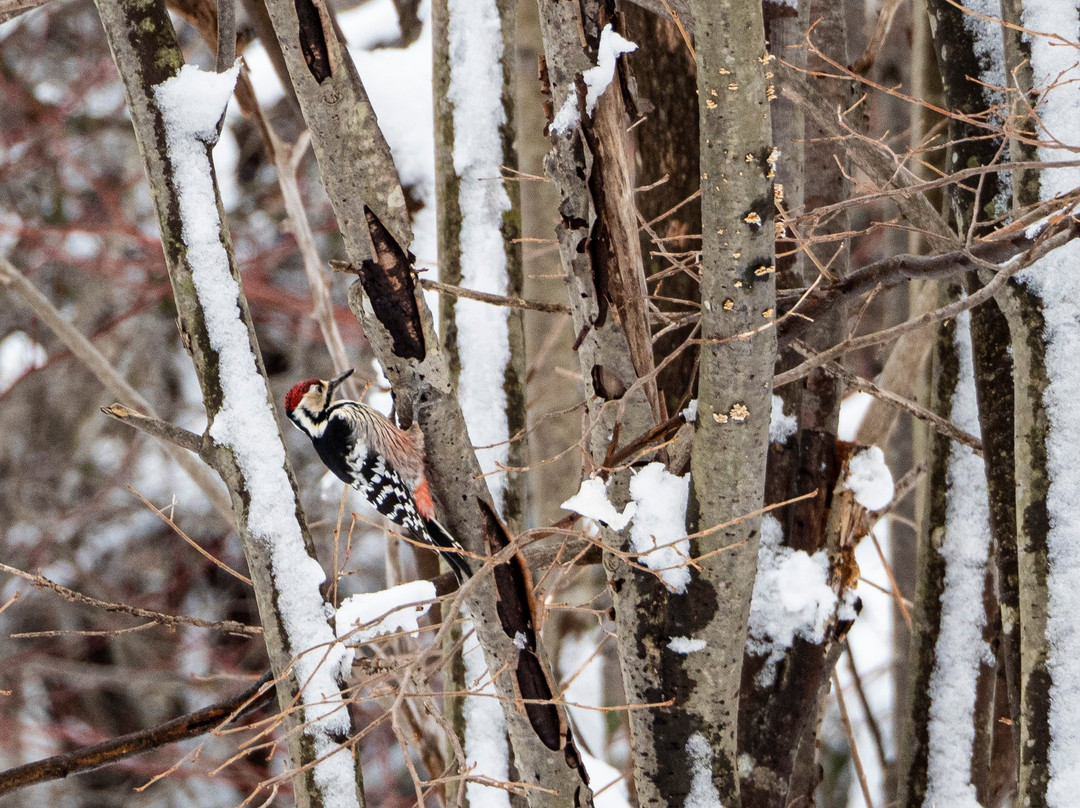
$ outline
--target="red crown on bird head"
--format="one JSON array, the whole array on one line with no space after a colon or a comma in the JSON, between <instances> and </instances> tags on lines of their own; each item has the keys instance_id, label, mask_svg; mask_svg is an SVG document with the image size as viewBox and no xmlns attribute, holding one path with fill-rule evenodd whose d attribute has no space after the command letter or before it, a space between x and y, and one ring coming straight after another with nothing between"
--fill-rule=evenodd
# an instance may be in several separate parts
<instances>
[{"instance_id":1,"label":"red crown on bird head","mask_svg":"<svg viewBox=\"0 0 1080 808\"><path fill-rule=\"evenodd\" d=\"M288 392L285 397L285 408L289 413L297 407L303 395L313 386L322 380L312 378L300 382L294 385Z\"/></svg>"}]
</instances>

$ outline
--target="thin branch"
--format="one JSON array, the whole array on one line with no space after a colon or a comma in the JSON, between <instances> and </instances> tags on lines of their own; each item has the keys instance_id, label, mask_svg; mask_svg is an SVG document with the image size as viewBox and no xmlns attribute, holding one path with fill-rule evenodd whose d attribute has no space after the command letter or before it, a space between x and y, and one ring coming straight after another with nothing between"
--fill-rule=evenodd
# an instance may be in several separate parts
<instances>
[{"instance_id":1,"label":"thin branch","mask_svg":"<svg viewBox=\"0 0 1080 808\"><path fill-rule=\"evenodd\" d=\"M851 649L850 642L845 641L843 645L846 652L849 670L861 705L864 711L871 734L874 740L882 770L886 770L888 766L888 758L881 729L878 722L871 709L870 704L863 685L862 678L857 669Z\"/></svg>"},{"instance_id":2,"label":"thin branch","mask_svg":"<svg viewBox=\"0 0 1080 808\"><path fill-rule=\"evenodd\" d=\"M154 417L145 416L119 403L115 403L109 406L100 409L103 413L112 417L166 443L191 452L200 456L203 446L203 438L197 434Z\"/></svg>"},{"instance_id":3,"label":"thin branch","mask_svg":"<svg viewBox=\"0 0 1080 808\"><path fill-rule=\"evenodd\" d=\"M857 747L851 722L846 707L838 675L834 670L832 675L836 698L841 718L848 739L853 762L866 805L870 808L874 806L865 773Z\"/></svg>"},{"instance_id":4,"label":"thin branch","mask_svg":"<svg viewBox=\"0 0 1080 808\"><path fill-rule=\"evenodd\" d=\"M515 297L507 297L468 289L463 287L447 284L421 277L420 284L425 289L461 298L465 298L500 306L517 309L538 311L547 313L570 314L570 309L566 304L537 302Z\"/></svg>"},{"instance_id":5,"label":"thin branch","mask_svg":"<svg viewBox=\"0 0 1080 808\"><path fill-rule=\"evenodd\" d=\"M90 771L166 745L202 735L236 719L270 702L275 690L267 686L271 681L271 674L267 672L249 688L229 699L201 710L184 715L150 729L131 733L94 745L0 772L0 795L35 784L64 778L72 774Z\"/></svg>"},{"instance_id":6,"label":"thin branch","mask_svg":"<svg viewBox=\"0 0 1080 808\"><path fill-rule=\"evenodd\" d=\"M40 574L30 573L0 562L0 571L25 579L38 589L49 589L69 602L82 604L110 612L128 614L148 620L155 624L174 627L186 625L222 631L227 633L254 636L262 634L261 627L251 626L230 620L220 621L208 621L182 615L172 615L125 604L100 600L64 586Z\"/></svg>"},{"instance_id":7,"label":"thin branch","mask_svg":"<svg viewBox=\"0 0 1080 808\"><path fill-rule=\"evenodd\" d=\"M253 586L251 579L238 572L211 554L192 539L168 516L160 509L155 506L132 486L128 485L127 489L160 518L191 547L220 569L249 586Z\"/></svg>"},{"instance_id":8,"label":"thin branch","mask_svg":"<svg viewBox=\"0 0 1080 808\"><path fill-rule=\"evenodd\" d=\"M850 372L835 362L829 362L821 368L827 373L843 380L849 388L866 393L902 409L919 419L926 422L942 435L972 448L977 455L982 456L983 444L979 438L961 429L951 422L930 410L904 397L883 389L870 381ZM792 346L795 351L807 358L815 356L814 352L797 340Z\"/></svg>"}]
</instances>

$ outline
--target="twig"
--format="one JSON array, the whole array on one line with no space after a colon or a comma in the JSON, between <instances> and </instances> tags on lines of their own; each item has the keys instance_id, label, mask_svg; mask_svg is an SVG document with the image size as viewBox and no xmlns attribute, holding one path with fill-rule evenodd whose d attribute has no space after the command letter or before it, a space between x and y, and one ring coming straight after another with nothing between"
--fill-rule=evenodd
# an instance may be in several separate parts
<instances>
[{"instance_id":1,"label":"twig","mask_svg":"<svg viewBox=\"0 0 1080 808\"><path fill-rule=\"evenodd\" d=\"M538 311L548 313L569 314L570 310L567 304L532 301L520 298L503 296L481 292L454 285L446 284L426 278L420 278L420 284L425 289L461 298L465 298L500 306L517 309Z\"/></svg>"},{"instance_id":2,"label":"twig","mask_svg":"<svg viewBox=\"0 0 1080 808\"><path fill-rule=\"evenodd\" d=\"M851 722L846 707L838 675L834 669L832 676L836 698L842 722L848 739L854 765L866 805L870 808L874 806L863 766L858 751Z\"/></svg>"},{"instance_id":3,"label":"twig","mask_svg":"<svg viewBox=\"0 0 1080 808\"><path fill-rule=\"evenodd\" d=\"M31 573L0 563L0 571L28 580L36 588L50 589L69 602L79 603L110 612L123 613L149 620L153 623L173 627L186 625L222 631L228 633L255 636L262 633L262 628L230 620L220 621L208 621L182 615L171 615L125 604L103 601L66 587L42 575Z\"/></svg>"},{"instance_id":4,"label":"twig","mask_svg":"<svg viewBox=\"0 0 1080 808\"><path fill-rule=\"evenodd\" d=\"M827 373L843 380L849 388L867 393L904 410L915 417L928 423L937 431L946 437L970 447L981 457L983 452L983 444L979 438L961 429L947 419L909 399L879 387L872 382L852 373L835 362L829 362L821 368ZM792 346L795 351L807 358L814 357L814 352L797 340Z\"/></svg>"},{"instance_id":5,"label":"twig","mask_svg":"<svg viewBox=\"0 0 1080 808\"><path fill-rule=\"evenodd\" d=\"M154 505L133 487L129 485L127 489L149 508L182 538L189 545L221 570L250 586L252 585L251 579L235 570L208 552L192 539L168 516L161 510Z\"/></svg>"},{"instance_id":6,"label":"twig","mask_svg":"<svg viewBox=\"0 0 1080 808\"><path fill-rule=\"evenodd\" d=\"M861 705L864 711L870 731L875 743L879 758L880 765L884 771L888 766L887 755L882 733L877 720L874 716L864 689L861 677L857 669L849 642L845 641L844 646L847 656L849 670Z\"/></svg>"},{"instance_id":7,"label":"twig","mask_svg":"<svg viewBox=\"0 0 1080 808\"><path fill-rule=\"evenodd\" d=\"M173 743L205 734L258 708L269 702L274 694L274 688L266 686L273 680L268 671L256 683L236 696L202 710L190 713L147 730L131 733L94 745L0 772L0 794L44 782L64 778L72 774L86 772Z\"/></svg>"},{"instance_id":8,"label":"twig","mask_svg":"<svg viewBox=\"0 0 1080 808\"><path fill-rule=\"evenodd\" d=\"M913 628L913 620L905 599L902 595L898 584L892 571L891 566L885 556L878 540L873 530L870 530L870 537L889 580L892 588L893 597L910 632Z\"/></svg>"},{"instance_id":9,"label":"twig","mask_svg":"<svg viewBox=\"0 0 1080 808\"><path fill-rule=\"evenodd\" d=\"M199 455L203 447L203 441L202 437L185 429L156 418L143 415L119 403L115 403L109 406L101 408L102 412L120 421L164 442Z\"/></svg>"},{"instance_id":10,"label":"twig","mask_svg":"<svg viewBox=\"0 0 1080 808\"><path fill-rule=\"evenodd\" d=\"M571 309L565 304L540 302L482 292L455 285L447 284L419 276L418 280L422 288L427 290L458 297L510 308L560 314L569 314ZM334 272L353 272L357 271L349 261L332 260L328 262Z\"/></svg>"}]
</instances>

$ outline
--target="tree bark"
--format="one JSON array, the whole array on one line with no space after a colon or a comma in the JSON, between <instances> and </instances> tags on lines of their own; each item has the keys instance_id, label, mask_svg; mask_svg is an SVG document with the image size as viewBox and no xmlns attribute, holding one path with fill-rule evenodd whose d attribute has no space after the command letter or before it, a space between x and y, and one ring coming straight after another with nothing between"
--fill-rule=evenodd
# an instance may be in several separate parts
<instances>
[{"instance_id":1,"label":"tree bark","mask_svg":"<svg viewBox=\"0 0 1080 808\"><path fill-rule=\"evenodd\" d=\"M275 482L282 474L292 495L293 526L277 524L265 533L266 514L252 509L267 505L251 478L249 437L234 433L230 443L220 443L211 436L214 423L230 407L252 405L233 400L238 380L222 378L222 347L211 334L205 309L207 291L199 286L194 272L206 270L191 263L197 254L206 260L206 251L185 228L191 214L178 190L192 178L179 175L178 156L168 150L169 134L154 90L178 74L184 60L163 2L99 1L98 10L125 88L131 117L156 208L182 336L199 378L210 424L204 437L202 455L221 476L229 490L252 581L277 690L292 767L295 798L298 806L363 805L362 780L354 744L348 744L354 728L338 692L311 692L319 667L334 664L334 635L324 613L328 605L316 587L323 578L299 503L295 484L274 416L274 409L215 183L217 242L213 249L226 257L228 273L237 285L235 311L250 353L240 369L258 376L267 407L249 412L252 424L269 420L276 447L260 447L259 457L280 455L283 467L272 470ZM329 760L346 754L354 783L330 776ZM198 144L203 149L208 181L213 182L209 143ZM338 691L344 686L342 670L329 674ZM213 294L229 295L228 288L214 289ZM326 713L336 697L341 706ZM319 649L310 648L311 643L328 645ZM325 723L337 712L333 725Z\"/></svg>"}]
</instances>

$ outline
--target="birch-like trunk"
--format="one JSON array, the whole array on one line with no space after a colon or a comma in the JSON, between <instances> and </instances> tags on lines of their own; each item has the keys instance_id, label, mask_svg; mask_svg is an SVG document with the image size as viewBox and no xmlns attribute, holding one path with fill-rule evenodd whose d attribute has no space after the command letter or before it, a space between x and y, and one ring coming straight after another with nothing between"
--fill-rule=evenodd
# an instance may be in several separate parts
<instances>
[{"instance_id":1,"label":"birch-like trunk","mask_svg":"<svg viewBox=\"0 0 1080 808\"><path fill-rule=\"evenodd\" d=\"M231 244L216 184L211 185L217 211L191 210L194 201L180 193L198 179L190 175L205 170L205 182L214 183L209 142L174 142L156 90L175 78L185 62L163 2L135 3L124 0L100 0L97 7L121 78L157 214L182 337L196 368L209 420L200 454L221 476L230 493L255 595L276 687L293 775L294 797L298 806L363 806L362 782L356 744L349 744L354 728L340 694L346 671L326 669L333 664L335 635L326 618L327 604L317 586L325 578L317 562L281 437ZM286 484L294 502L277 504L295 522L269 521L267 492L259 488L269 479ZM196 278L208 268L193 262L219 260L236 286L235 301L228 283L209 289ZM216 221L217 235L191 233L191 221ZM275 458L280 454L281 468L259 468L254 480L252 458ZM258 379L253 386L264 394L263 403L237 395L252 390L244 386L250 376ZM218 420L226 424L229 440L223 443L211 436ZM244 344L222 345L221 333L244 335ZM273 447L249 445L271 434L277 439ZM244 406L251 423L237 424L235 418ZM236 322L223 322L235 310Z\"/></svg>"}]
</instances>

